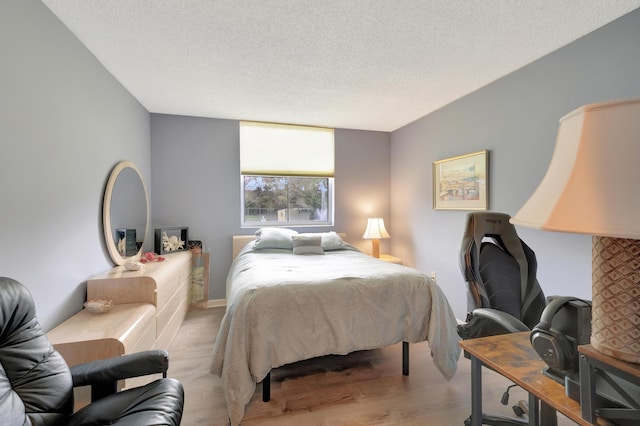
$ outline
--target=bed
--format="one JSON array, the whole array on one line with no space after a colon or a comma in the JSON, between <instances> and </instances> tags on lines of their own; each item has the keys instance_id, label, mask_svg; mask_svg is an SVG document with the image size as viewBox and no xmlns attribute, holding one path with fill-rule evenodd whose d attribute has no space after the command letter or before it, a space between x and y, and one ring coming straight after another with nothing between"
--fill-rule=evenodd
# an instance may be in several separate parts
<instances>
[{"instance_id":1,"label":"bed","mask_svg":"<svg viewBox=\"0 0 640 426\"><path fill-rule=\"evenodd\" d=\"M326 355L343 355L359 350L375 349L403 342L415 343L428 340L435 366L448 381L454 375L460 353L455 316L443 292L428 276L412 268L381 261L363 253L344 242L337 233L299 234L289 230L268 231L264 227L253 236L234 236L234 257L227 279L227 308L214 344L211 372L222 378L229 417L232 426L239 425L244 415L245 407L255 392L256 384L269 377L271 369L303 360ZM274 241L268 232L273 232L284 238Z\"/></svg>"}]
</instances>

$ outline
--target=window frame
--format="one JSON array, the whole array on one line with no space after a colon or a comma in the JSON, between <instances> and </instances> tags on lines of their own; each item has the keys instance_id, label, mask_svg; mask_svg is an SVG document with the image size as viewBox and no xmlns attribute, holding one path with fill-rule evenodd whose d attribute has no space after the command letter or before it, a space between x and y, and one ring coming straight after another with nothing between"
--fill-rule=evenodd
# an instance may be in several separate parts
<instances>
[{"instance_id":1,"label":"window frame","mask_svg":"<svg viewBox=\"0 0 640 426\"><path fill-rule=\"evenodd\" d=\"M244 178L247 176L251 176L267 178L281 177L288 178L313 178L309 176L294 176L290 175L282 176L247 174L240 174L241 218L241 229L250 228L258 228L270 226L277 227L286 227L290 228L297 227L315 227L334 226L334 220L335 177L321 177L328 180L327 199L327 221L316 221L312 220L306 221L290 221L288 217L286 221L245 221L245 201Z\"/></svg>"}]
</instances>

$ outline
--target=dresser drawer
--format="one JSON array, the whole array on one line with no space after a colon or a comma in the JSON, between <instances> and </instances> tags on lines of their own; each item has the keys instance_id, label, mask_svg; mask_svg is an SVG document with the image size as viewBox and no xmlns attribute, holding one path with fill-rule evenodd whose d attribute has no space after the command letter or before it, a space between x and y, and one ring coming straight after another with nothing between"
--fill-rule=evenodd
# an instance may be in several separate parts
<instances>
[{"instance_id":1,"label":"dresser drawer","mask_svg":"<svg viewBox=\"0 0 640 426\"><path fill-rule=\"evenodd\" d=\"M150 304L122 304L113 306L109 313L97 314L91 313L85 309L65 321L46 334L56 350L61 353L68 365L72 366L87 362L153 348L157 334L156 323L156 308Z\"/></svg>"}]
</instances>

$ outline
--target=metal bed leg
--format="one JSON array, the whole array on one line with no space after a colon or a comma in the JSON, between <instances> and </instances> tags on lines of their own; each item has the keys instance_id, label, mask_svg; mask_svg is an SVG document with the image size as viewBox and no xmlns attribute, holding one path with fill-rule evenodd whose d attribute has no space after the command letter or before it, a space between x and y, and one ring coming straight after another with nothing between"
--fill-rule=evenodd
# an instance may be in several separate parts
<instances>
[{"instance_id":1,"label":"metal bed leg","mask_svg":"<svg viewBox=\"0 0 640 426\"><path fill-rule=\"evenodd\" d=\"M409 343L403 340L402 353L402 369L403 375L408 376L409 374ZM263 380L262 383L262 396L263 402L270 402L270 371Z\"/></svg>"},{"instance_id":2,"label":"metal bed leg","mask_svg":"<svg viewBox=\"0 0 640 426\"><path fill-rule=\"evenodd\" d=\"M270 371L263 380L262 383L262 396L263 402L269 402L270 400Z\"/></svg>"},{"instance_id":3,"label":"metal bed leg","mask_svg":"<svg viewBox=\"0 0 640 426\"><path fill-rule=\"evenodd\" d=\"M409 343L405 341L403 341L402 352L402 367L403 375L408 376L409 374Z\"/></svg>"}]
</instances>

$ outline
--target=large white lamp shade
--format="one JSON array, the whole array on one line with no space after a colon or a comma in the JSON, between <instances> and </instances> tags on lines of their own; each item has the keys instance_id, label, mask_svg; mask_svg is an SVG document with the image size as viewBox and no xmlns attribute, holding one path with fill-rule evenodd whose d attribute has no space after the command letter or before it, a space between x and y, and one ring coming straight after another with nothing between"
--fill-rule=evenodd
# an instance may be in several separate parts
<instances>
[{"instance_id":1,"label":"large white lamp shade","mask_svg":"<svg viewBox=\"0 0 640 426\"><path fill-rule=\"evenodd\" d=\"M512 223L544 230L589 234L593 235L592 284L593 297L591 342L594 348L608 355L627 361L640 363L640 99L590 104L577 109L561 118L555 149L547 172L539 186L517 214L511 218Z\"/></svg>"}]
</instances>

